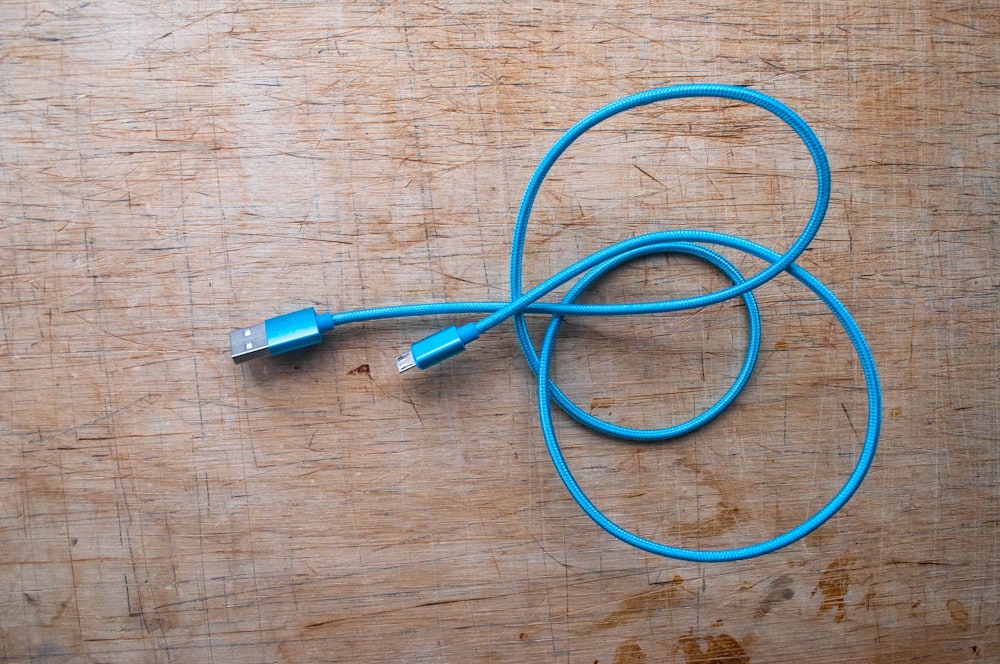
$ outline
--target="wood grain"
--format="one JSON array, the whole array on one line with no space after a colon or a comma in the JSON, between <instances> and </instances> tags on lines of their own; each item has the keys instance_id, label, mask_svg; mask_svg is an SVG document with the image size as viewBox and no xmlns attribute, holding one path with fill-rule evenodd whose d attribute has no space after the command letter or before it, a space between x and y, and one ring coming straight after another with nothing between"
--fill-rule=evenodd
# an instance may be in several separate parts
<instances>
[{"instance_id":1,"label":"wood grain","mask_svg":"<svg viewBox=\"0 0 1000 664\"><path fill-rule=\"evenodd\" d=\"M565 662L985 662L1000 659L998 377L998 12L986 2L765 2L445 3L13 2L0 4L0 559L0 659L6 662L554 661ZM410 301L507 297L506 252L520 194L535 164L560 131L603 103L645 88L698 80L750 85L788 102L812 124L830 153L835 185L827 222L801 263L831 286L857 317L875 350L885 392L886 419L876 466L848 508L806 540L765 558L720 566L680 563L643 554L599 531L569 498L551 468L537 425L531 375L516 356L512 331L502 328L460 359L424 375L396 377L392 357L441 321L386 322L336 330L317 350L234 368L224 343L229 329L301 306L338 310ZM734 408L705 430L669 445L645 446L602 440L557 419L570 464L598 505L642 534L687 546L724 547L766 538L799 522L835 492L854 463L865 421L863 383L849 344L830 315L789 278L760 289L765 341L756 377ZM698 227L735 233L784 249L801 226L815 194L808 156L787 128L750 107L704 100L656 105L606 123L570 150L540 194L525 256L528 283L611 241L654 228ZM742 304L732 303L685 315L567 324L557 355L557 375L569 394L593 413L642 427L680 421L709 404L736 374L746 340ZM694 293L722 285L722 278L693 260L660 256L619 270L588 296L596 301Z\"/></svg>"}]
</instances>

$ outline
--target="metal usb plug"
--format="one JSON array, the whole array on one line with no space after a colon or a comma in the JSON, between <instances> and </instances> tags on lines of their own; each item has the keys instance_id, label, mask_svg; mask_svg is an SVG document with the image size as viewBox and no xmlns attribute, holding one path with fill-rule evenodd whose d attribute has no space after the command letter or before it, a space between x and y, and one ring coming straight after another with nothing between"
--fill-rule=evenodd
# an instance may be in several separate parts
<instances>
[{"instance_id":1,"label":"metal usb plug","mask_svg":"<svg viewBox=\"0 0 1000 664\"><path fill-rule=\"evenodd\" d=\"M235 330L230 333L230 347L233 361L238 364L266 355L270 354L267 338L265 323L261 323L248 327Z\"/></svg>"},{"instance_id":2,"label":"metal usb plug","mask_svg":"<svg viewBox=\"0 0 1000 664\"><path fill-rule=\"evenodd\" d=\"M268 319L263 323L238 329L230 333L231 356L234 362L238 364L266 355L275 355L310 346L319 343L322 338L322 333L333 329L334 325L331 313L317 314L313 308L309 308Z\"/></svg>"}]
</instances>

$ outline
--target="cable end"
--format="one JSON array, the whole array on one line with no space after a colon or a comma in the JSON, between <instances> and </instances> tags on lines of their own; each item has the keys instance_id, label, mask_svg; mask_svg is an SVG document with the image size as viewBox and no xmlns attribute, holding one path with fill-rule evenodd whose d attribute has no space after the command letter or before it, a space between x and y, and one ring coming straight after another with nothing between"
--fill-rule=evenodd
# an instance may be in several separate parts
<instances>
[{"instance_id":1,"label":"cable end","mask_svg":"<svg viewBox=\"0 0 1000 664\"><path fill-rule=\"evenodd\" d=\"M231 356L234 362L238 364L267 355L275 355L310 346L321 341L322 333L334 328L331 314L317 314L313 308L309 308L275 317L255 325L238 329L230 333Z\"/></svg>"},{"instance_id":2,"label":"cable end","mask_svg":"<svg viewBox=\"0 0 1000 664\"><path fill-rule=\"evenodd\" d=\"M235 330L230 333L231 356L234 362L238 364L263 356L270 354L265 325L263 322L259 324Z\"/></svg>"},{"instance_id":3,"label":"cable end","mask_svg":"<svg viewBox=\"0 0 1000 664\"><path fill-rule=\"evenodd\" d=\"M409 353L397 357L397 366L401 373L414 367L424 370L465 350L466 345L479 337L479 333L474 323L469 323L459 328L451 326L413 344Z\"/></svg>"},{"instance_id":4,"label":"cable end","mask_svg":"<svg viewBox=\"0 0 1000 664\"><path fill-rule=\"evenodd\" d=\"M412 351L396 357L396 361L397 367L400 374L416 367L416 363L414 359Z\"/></svg>"}]
</instances>

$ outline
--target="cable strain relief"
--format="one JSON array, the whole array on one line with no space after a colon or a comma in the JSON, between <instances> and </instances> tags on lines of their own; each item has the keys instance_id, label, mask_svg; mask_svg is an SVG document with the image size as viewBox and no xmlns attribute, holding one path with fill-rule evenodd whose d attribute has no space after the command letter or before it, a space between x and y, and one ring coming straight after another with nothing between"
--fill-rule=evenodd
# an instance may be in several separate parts
<instances>
[{"instance_id":1,"label":"cable strain relief","mask_svg":"<svg viewBox=\"0 0 1000 664\"><path fill-rule=\"evenodd\" d=\"M468 323L458 328L458 334L463 344L463 345L468 344L476 340L481 336L475 323Z\"/></svg>"},{"instance_id":2,"label":"cable strain relief","mask_svg":"<svg viewBox=\"0 0 1000 664\"><path fill-rule=\"evenodd\" d=\"M330 331L334 329L333 317L331 313L316 314L316 321L318 329L321 333Z\"/></svg>"}]
</instances>

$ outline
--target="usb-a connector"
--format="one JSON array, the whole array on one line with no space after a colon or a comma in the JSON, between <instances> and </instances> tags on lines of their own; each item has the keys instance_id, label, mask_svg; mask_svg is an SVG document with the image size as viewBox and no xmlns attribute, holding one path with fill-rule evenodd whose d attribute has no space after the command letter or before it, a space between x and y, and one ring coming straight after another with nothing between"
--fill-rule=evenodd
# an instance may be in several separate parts
<instances>
[{"instance_id":1,"label":"usb-a connector","mask_svg":"<svg viewBox=\"0 0 1000 664\"><path fill-rule=\"evenodd\" d=\"M299 311L271 318L262 323L235 330L230 333L231 356L234 362L238 364L266 355L275 355L317 344L322 340L322 333L334 329L333 320L331 314L317 314L313 308L308 308Z\"/></svg>"},{"instance_id":2,"label":"usb-a connector","mask_svg":"<svg viewBox=\"0 0 1000 664\"><path fill-rule=\"evenodd\" d=\"M267 341L265 323L260 323L250 327L238 329L230 333L230 340L232 357L235 363L241 363L270 353Z\"/></svg>"}]
</instances>

